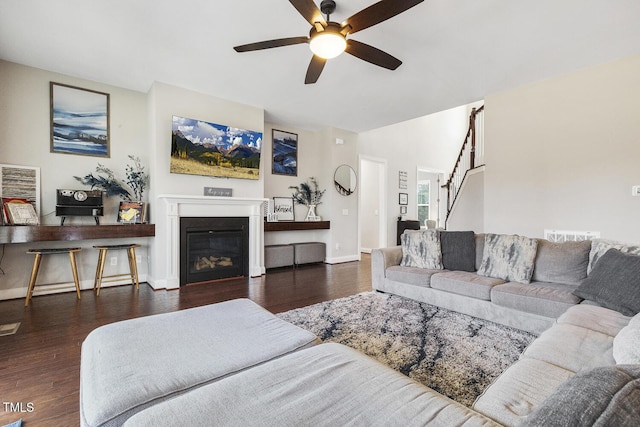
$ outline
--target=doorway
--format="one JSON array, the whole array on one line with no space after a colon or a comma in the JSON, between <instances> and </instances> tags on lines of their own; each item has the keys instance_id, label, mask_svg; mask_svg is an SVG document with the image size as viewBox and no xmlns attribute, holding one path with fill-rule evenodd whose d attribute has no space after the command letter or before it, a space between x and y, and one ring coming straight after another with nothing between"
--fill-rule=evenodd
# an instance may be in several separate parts
<instances>
[{"instance_id":1,"label":"doorway","mask_svg":"<svg viewBox=\"0 0 640 427\"><path fill-rule=\"evenodd\" d=\"M386 159L382 159L364 156L360 156L360 168L359 231L360 252L371 253L372 249L377 248L386 247L388 239L387 220L387 163Z\"/></svg>"}]
</instances>

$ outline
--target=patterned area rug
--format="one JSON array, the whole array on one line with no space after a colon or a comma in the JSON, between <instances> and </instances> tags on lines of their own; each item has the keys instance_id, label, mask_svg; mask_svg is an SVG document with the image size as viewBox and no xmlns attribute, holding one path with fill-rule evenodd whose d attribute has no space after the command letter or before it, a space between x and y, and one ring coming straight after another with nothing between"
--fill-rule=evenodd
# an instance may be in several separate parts
<instances>
[{"instance_id":1,"label":"patterned area rug","mask_svg":"<svg viewBox=\"0 0 640 427\"><path fill-rule=\"evenodd\" d=\"M277 314L279 317L314 333L323 341L342 343L371 356L417 381L469 407L490 383L509 366L514 363L535 336L529 333L408 299L392 295L373 292L367 292L356 295Z\"/></svg>"}]
</instances>

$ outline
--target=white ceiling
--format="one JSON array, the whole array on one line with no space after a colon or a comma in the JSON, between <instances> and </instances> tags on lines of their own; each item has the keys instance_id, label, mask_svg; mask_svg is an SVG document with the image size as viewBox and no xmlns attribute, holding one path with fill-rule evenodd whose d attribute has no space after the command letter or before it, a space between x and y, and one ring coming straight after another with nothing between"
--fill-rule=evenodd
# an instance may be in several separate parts
<instances>
[{"instance_id":1,"label":"white ceiling","mask_svg":"<svg viewBox=\"0 0 640 427\"><path fill-rule=\"evenodd\" d=\"M0 0L0 59L15 62L147 93L155 80L265 109L266 121L312 130L334 127L358 132L384 126L483 99L487 94L616 59L640 53L640 0L428 0L383 23L354 34L353 38L381 49L404 61L396 71L385 70L346 54L329 61L315 86L302 83L312 54L305 44L247 53L235 53L232 46L270 39L307 35L310 27L287 0ZM374 0L339 0L331 20L340 21L373 3Z\"/></svg>"}]
</instances>

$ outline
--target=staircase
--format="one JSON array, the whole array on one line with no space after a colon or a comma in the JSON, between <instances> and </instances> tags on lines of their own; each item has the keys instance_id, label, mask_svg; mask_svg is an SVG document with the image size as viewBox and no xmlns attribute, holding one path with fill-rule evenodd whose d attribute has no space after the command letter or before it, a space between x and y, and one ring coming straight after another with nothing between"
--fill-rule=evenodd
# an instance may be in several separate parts
<instances>
[{"instance_id":1,"label":"staircase","mask_svg":"<svg viewBox=\"0 0 640 427\"><path fill-rule=\"evenodd\" d=\"M484 166L484 146L483 117L484 106L472 109L469 118L469 127L454 167L447 181L442 187L446 189L446 207L445 228L450 215L454 207L460 191L469 171Z\"/></svg>"}]
</instances>

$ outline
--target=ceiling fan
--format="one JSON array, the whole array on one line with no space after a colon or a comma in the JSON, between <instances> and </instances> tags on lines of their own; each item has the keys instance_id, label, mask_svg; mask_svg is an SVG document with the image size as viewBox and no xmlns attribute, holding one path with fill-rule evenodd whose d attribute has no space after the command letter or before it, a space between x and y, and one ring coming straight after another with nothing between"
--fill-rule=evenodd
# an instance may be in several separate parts
<instances>
[{"instance_id":1,"label":"ceiling fan","mask_svg":"<svg viewBox=\"0 0 640 427\"><path fill-rule=\"evenodd\" d=\"M328 59L335 57L345 52L363 60L387 69L394 70L402 64L400 60L385 52L374 47L346 37L352 34L382 22L399 14L420 3L425 0L382 0L356 13L341 23L330 21L330 15L336 10L336 3L332 0L322 0L319 10L313 0L289 0L296 9L312 26L309 36L283 38L247 44L233 47L238 52L246 52L305 43L309 43L313 56L305 77L305 84L311 84L317 81ZM326 21L321 15L326 14Z\"/></svg>"}]
</instances>

